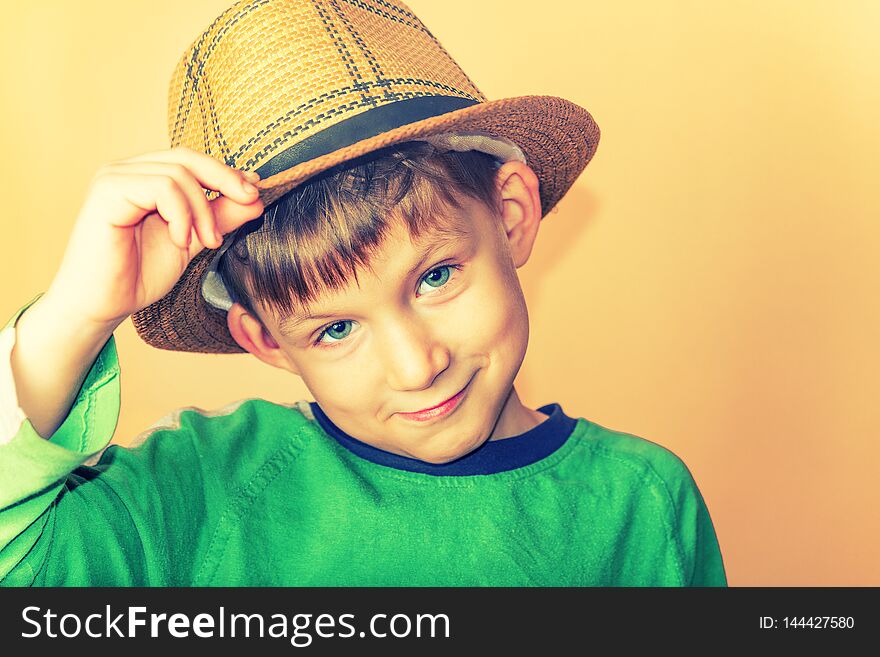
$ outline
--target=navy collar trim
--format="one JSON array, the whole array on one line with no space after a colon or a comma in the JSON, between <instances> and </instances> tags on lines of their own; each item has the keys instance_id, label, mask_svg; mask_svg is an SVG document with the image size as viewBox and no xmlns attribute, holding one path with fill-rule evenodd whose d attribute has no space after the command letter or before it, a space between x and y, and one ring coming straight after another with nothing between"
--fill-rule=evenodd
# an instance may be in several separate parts
<instances>
[{"instance_id":1,"label":"navy collar trim","mask_svg":"<svg viewBox=\"0 0 880 657\"><path fill-rule=\"evenodd\" d=\"M561 447L567 440L577 424L577 420L566 415L559 404L555 403L542 406L538 410L550 416L533 428L519 435L495 441L489 441L457 460L444 464L434 464L399 455L374 447L348 435L332 423L316 402L310 402L311 409L321 428L342 446L356 455L374 463L406 471L442 476L487 475L520 468L544 459Z\"/></svg>"}]
</instances>

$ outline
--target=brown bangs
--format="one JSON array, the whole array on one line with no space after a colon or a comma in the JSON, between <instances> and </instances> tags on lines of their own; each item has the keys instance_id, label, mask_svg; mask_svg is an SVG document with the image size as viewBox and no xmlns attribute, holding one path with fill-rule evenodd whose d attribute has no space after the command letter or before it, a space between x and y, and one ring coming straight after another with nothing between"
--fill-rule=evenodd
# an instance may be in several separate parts
<instances>
[{"instance_id":1,"label":"brown bangs","mask_svg":"<svg viewBox=\"0 0 880 657\"><path fill-rule=\"evenodd\" d=\"M412 240L418 244L426 233L443 238L459 237L462 231L450 218L450 212L462 209L459 199L463 194L484 204L496 217L501 210L495 179L498 163L489 155L474 151L438 153L427 142L408 142L386 148L337 166L305 182L268 207L251 231L242 231L217 265L231 298L259 318L250 300L256 300L279 319L308 311L309 304L326 292L342 289L363 270L372 271L371 260L383 243L395 221L403 221Z\"/></svg>"}]
</instances>

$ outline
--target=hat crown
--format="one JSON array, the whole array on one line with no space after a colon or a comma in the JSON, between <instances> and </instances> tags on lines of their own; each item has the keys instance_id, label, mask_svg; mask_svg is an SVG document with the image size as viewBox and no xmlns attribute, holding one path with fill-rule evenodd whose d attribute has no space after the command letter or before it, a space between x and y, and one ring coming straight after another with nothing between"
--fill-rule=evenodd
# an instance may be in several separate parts
<instances>
[{"instance_id":1,"label":"hat crown","mask_svg":"<svg viewBox=\"0 0 880 657\"><path fill-rule=\"evenodd\" d=\"M248 0L236 3L220 15L187 49L173 73L169 93L169 131L171 146L183 145L217 158L235 168L259 171L264 178L322 152L272 165L272 161L312 137L337 124L345 123L356 132L349 141L372 136L366 123L348 120L377 108L398 112L405 106L410 115L403 122L421 118L410 114L428 103L446 102L440 109L427 109L427 116L487 100L412 10L396 0ZM334 142L326 150L339 147Z\"/></svg>"}]
</instances>

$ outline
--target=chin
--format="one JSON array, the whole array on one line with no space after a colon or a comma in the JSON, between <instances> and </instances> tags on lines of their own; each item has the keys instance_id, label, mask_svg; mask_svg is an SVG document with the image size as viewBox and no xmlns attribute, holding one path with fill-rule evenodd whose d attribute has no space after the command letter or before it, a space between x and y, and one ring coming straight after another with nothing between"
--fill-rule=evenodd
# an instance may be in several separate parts
<instances>
[{"instance_id":1,"label":"chin","mask_svg":"<svg viewBox=\"0 0 880 657\"><path fill-rule=\"evenodd\" d=\"M450 463L468 454L472 449L451 455L435 456L428 456L420 457L420 460L431 464L442 465Z\"/></svg>"},{"instance_id":2,"label":"chin","mask_svg":"<svg viewBox=\"0 0 880 657\"><path fill-rule=\"evenodd\" d=\"M428 453L422 454L416 457L420 460L436 465L446 464L465 456L476 449L484 443L486 439L481 439L476 442L457 444L454 448L448 449L441 453Z\"/></svg>"},{"instance_id":3,"label":"chin","mask_svg":"<svg viewBox=\"0 0 880 657\"><path fill-rule=\"evenodd\" d=\"M447 457L439 457L423 456L418 458L418 460L431 464L436 465L443 465L451 462L459 458L459 456Z\"/></svg>"}]
</instances>

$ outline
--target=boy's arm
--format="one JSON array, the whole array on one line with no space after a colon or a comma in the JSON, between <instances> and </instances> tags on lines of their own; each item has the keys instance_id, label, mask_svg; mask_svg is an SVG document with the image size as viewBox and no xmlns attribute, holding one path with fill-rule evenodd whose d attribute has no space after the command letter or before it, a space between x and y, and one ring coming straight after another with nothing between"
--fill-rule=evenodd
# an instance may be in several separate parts
<instances>
[{"instance_id":1,"label":"boy's arm","mask_svg":"<svg viewBox=\"0 0 880 657\"><path fill-rule=\"evenodd\" d=\"M16 340L16 322L39 296L19 310L0 332L0 579L5 584L30 583L35 575L26 568L9 577L26 556L31 563L39 556L33 552L47 551L49 541L39 541L51 515L52 506L70 472L106 446L112 437L117 423L120 403L119 369L114 339L110 336L79 378L81 382L69 395L71 402L60 402L68 407L61 411L67 414L57 421L57 427L46 440L35 428L26 411L20 407L11 362ZM46 361L45 366L51 370L53 363Z\"/></svg>"},{"instance_id":2,"label":"boy's arm","mask_svg":"<svg viewBox=\"0 0 880 657\"><path fill-rule=\"evenodd\" d=\"M0 334L0 586L50 585L101 586L146 586L190 585L197 579L236 480L225 464L239 461L228 453L238 451L244 429L224 416L212 421L197 410L187 414L183 408L156 423L135 439L138 448L107 447L115 431L120 407L120 372L114 338L110 337L88 370L66 417L48 440L40 436L17 403L14 381L9 363L16 336L14 322L33 301L18 311Z\"/></svg>"},{"instance_id":3,"label":"boy's arm","mask_svg":"<svg viewBox=\"0 0 880 657\"><path fill-rule=\"evenodd\" d=\"M128 317L169 294L197 253L221 246L223 235L262 215L264 208L257 189L245 174L208 155L179 147L115 161L98 169L74 224L61 264L47 292L26 312L22 308L13 321L16 335L5 339L11 350L3 356L0 376L6 383L0 410L6 429L0 436L0 578L27 583L47 579L44 557L55 538L79 551L85 571L83 577L71 581L89 582L112 576L119 584L139 579L145 572L144 560L134 558L142 549L133 515L111 485L97 480L98 470L68 477L71 471L108 443L114 432L119 408L119 377L112 331ZM106 539L70 542L77 522L91 527L93 515L107 531ZM136 465L158 490L158 477L145 464ZM88 550L115 547L118 559ZM35 564L42 570L28 581L27 565ZM108 563L125 567L128 562L137 573L113 570ZM62 567L75 557L57 554ZM53 581L71 582L63 571ZM205 190L221 192L209 202ZM139 503L139 489L132 493L132 503ZM21 564L14 577L8 575Z\"/></svg>"},{"instance_id":4,"label":"boy's arm","mask_svg":"<svg viewBox=\"0 0 880 657\"><path fill-rule=\"evenodd\" d=\"M14 381L14 393L18 406L41 437L50 438L66 417L87 373L118 324L114 323L98 326L80 320L75 308L70 308L42 293L17 312L11 323L15 325L12 349L9 360ZM0 435L0 443L5 442Z\"/></svg>"}]
</instances>

